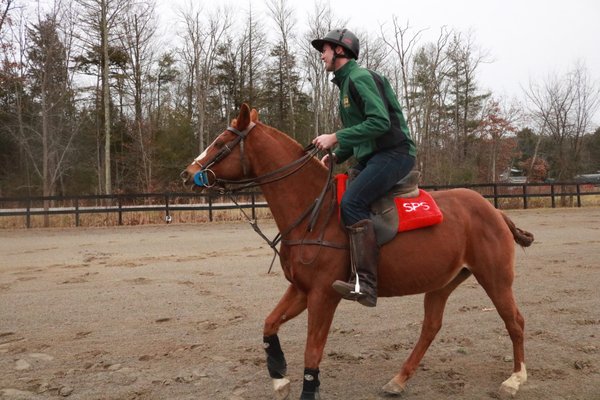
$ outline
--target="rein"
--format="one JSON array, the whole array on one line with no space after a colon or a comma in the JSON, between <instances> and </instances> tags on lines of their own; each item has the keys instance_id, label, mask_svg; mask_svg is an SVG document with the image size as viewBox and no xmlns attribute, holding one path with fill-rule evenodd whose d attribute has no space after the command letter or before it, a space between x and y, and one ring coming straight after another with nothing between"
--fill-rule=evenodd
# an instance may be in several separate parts
<instances>
[{"instance_id":1,"label":"rein","mask_svg":"<svg viewBox=\"0 0 600 400\"><path fill-rule=\"evenodd\" d=\"M242 132L232 127L227 127L228 131L235 133L237 137L228 143L204 166L197 159L193 161L201 168L194 177L194 182L199 186L203 186L210 189L217 185L222 186L218 189L221 194L227 194L231 200L240 210L254 230L269 246L275 252L267 273L271 272L275 259L280 254L276 246L280 243L291 246L296 245L316 245L346 250L348 246L324 240L325 228L334 211L336 202L333 196L318 239L308 240L304 238L297 240L287 240L283 238L297 227L310 215L307 233L313 232L317 223L318 217L326 195L331 189L334 183L333 176L333 157L329 157L330 163L326 182L320 194L315 200L284 232L280 232L271 240L264 234L258 225L257 220L250 218L244 210L238 203L235 197L235 193L246 189L282 180L294 174L304 167L318 152L314 144L310 144L304 148L305 154L300 158L275 170L254 178L235 180L220 179L210 168L231 153L235 146L240 145L242 165L244 176L248 175L244 161L244 149L243 144L244 140L256 124L252 123ZM308 262L301 260L303 264L309 265L318 257L319 251L314 258ZM210 184L208 173L212 174L213 183ZM225 189L225 185L236 185L236 187ZM336 194L332 190L332 195Z\"/></svg>"},{"instance_id":2,"label":"rein","mask_svg":"<svg viewBox=\"0 0 600 400\"><path fill-rule=\"evenodd\" d=\"M275 182L283 179L293 174L298 171L308 163L319 151L311 144L304 151L308 151L305 155L289 164L275 170L262 175L255 178L251 178L239 180L229 180L216 178L215 182L227 185L239 185L235 188L230 188L227 192L235 192L262 185Z\"/></svg>"}]
</instances>

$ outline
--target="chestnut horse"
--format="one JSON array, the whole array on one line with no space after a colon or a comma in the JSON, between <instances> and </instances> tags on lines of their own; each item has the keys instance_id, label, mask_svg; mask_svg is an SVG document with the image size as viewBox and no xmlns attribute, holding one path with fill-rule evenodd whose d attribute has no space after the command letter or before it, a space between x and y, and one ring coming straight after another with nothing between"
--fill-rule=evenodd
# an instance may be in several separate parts
<instances>
[{"instance_id":1,"label":"chestnut horse","mask_svg":"<svg viewBox=\"0 0 600 400\"><path fill-rule=\"evenodd\" d=\"M308 327L304 355L305 375L301 399L319 399L318 370L334 314L341 298L331 286L336 279L348 279L350 265L347 236L337 217L337 205L328 183L331 177L328 170L312 153L308 154L298 143L283 133L258 121L257 113L244 104L233 123L199 156L181 174L185 184L229 188L232 184L260 186L281 234L280 260L283 271L290 284L280 301L265 320L263 333L268 368L278 400L289 398L290 382L286 376L286 362L277 336L281 325L308 309ZM527 378L524 357L524 320L516 305L512 289L514 274L514 242L524 247L533 243L533 235L516 227L510 219L476 192L464 188L431 193L444 215L443 222L434 226L401 233L380 249L378 292L379 297L401 296L424 293L424 319L420 336L413 350L398 373L382 388L388 394L401 394L441 327L446 301L454 289L472 274L490 297L505 325L513 344L514 362L512 375L500 385L500 391L514 395ZM322 198L321 207L315 207L317 198Z\"/></svg>"}]
</instances>

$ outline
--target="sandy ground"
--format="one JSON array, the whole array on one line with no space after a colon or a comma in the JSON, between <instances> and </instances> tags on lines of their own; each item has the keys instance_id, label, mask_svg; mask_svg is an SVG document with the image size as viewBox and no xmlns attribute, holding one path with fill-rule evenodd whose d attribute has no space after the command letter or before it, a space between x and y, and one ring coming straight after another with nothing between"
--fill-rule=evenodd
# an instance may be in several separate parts
<instances>
[{"instance_id":1,"label":"sandy ground","mask_svg":"<svg viewBox=\"0 0 600 400\"><path fill-rule=\"evenodd\" d=\"M65 397L71 399L266 399L273 398L262 346L262 322L288 286L277 263L272 274L267 274L272 253L246 223L217 223L213 224L0 231L0 399L40 399ZM536 234L536 243L525 251L517 249L515 294L526 321L526 353L529 379L516 398L600 400L600 208L514 211L508 213L519 226ZM511 374L512 349L505 327L482 289L471 277L450 297L443 328L410 383L405 399L496 399L499 384ZM380 300L376 309L367 309L355 303L343 302L338 309L321 366L322 399L381 399L380 388L396 373L418 337L422 318L422 295ZM280 335L292 384L292 399L300 398L306 313L284 326ZM263 224L272 235L275 227L266 220Z\"/></svg>"}]
</instances>

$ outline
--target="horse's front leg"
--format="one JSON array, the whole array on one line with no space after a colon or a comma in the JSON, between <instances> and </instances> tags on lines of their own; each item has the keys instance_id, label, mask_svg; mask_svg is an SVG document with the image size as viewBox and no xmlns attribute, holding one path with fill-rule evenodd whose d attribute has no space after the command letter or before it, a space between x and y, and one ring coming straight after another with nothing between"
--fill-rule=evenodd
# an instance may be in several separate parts
<instances>
[{"instance_id":1,"label":"horse's front leg","mask_svg":"<svg viewBox=\"0 0 600 400\"><path fill-rule=\"evenodd\" d=\"M319 374L319 367L336 308L341 298L331 290L322 292L316 291L311 292L308 297L308 328L306 345L305 350L305 366L304 373L303 388L300 400L316 400L320 399L319 390L320 385Z\"/></svg>"},{"instance_id":2,"label":"horse's front leg","mask_svg":"<svg viewBox=\"0 0 600 400\"><path fill-rule=\"evenodd\" d=\"M290 381L286 376L287 364L277 335L280 327L284 323L294 318L307 308L307 298L305 294L292 285L290 285L275 308L265 320L263 332L263 343L267 358L267 365L270 377L273 379L273 384L276 397L278 400L287 399L290 391Z\"/></svg>"}]
</instances>

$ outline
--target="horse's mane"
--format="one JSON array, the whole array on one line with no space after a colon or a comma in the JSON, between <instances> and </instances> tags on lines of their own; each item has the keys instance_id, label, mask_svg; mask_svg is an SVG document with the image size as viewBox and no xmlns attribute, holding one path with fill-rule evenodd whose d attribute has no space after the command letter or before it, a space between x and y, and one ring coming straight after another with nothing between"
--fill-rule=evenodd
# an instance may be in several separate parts
<instances>
[{"instance_id":1,"label":"horse's mane","mask_svg":"<svg viewBox=\"0 0 600 400\"><path fill-rule=\"evenodd\" d=\"M293 138L284 132L276 128L257 120L255 122L258 126L262 128L262 131L268 135L280 144L282 148L288 150L290 154L297 158L302 157L305 153L305 147ZM324 165L315 158L310 162L315 162L324 169L327 169Z\"/></svg>"},{"instance_id":2,"label":"horse's mane","mask_svg":"<svg viewBox=\"0 0 600 400\"><path fill-rule=\"evenodd\" d=\"M286 133L272 126L266 124L260 121L256 121L257 125L262 126L267 133L276 140L285 143L286 147L295 148L300 151L303 151L303 146L297 141Z\"/></svg>"},{"instance_id":3,"label":"horse's mane","mask_svg":"<svg viewBox=\"0 0 600 400\"><path fill-rule=\"evenodd\" d=\"M257 109L250 109L245 103L242 107L246 107L246 110L250 111L249 120L255 123L261 132L265 134L278 143L278 151L285 151L292 157L296 159L302 157L306 152L306 147L304 147L296 140L284 132L272 126L266 124L259 120ZM308 162L317 166L326 171L327 169L317 158L313 157L314 158ZM239 129L245 129L247 126L241 127L238 126L238 119L232 119L231 126L235 126Z\"/></svg>"}]
</instances>

